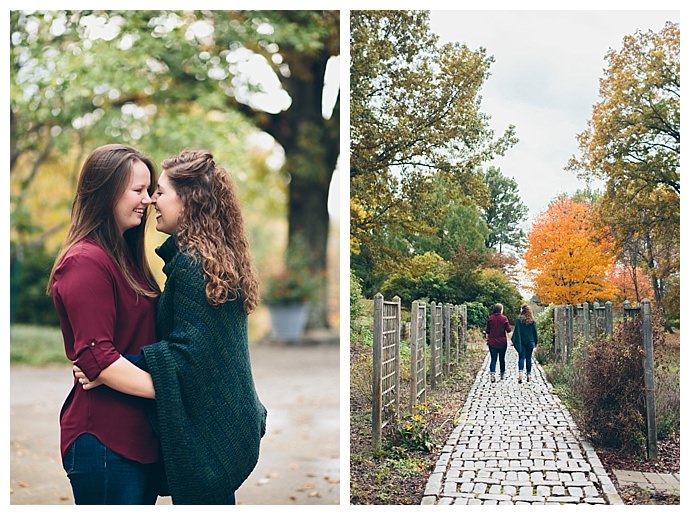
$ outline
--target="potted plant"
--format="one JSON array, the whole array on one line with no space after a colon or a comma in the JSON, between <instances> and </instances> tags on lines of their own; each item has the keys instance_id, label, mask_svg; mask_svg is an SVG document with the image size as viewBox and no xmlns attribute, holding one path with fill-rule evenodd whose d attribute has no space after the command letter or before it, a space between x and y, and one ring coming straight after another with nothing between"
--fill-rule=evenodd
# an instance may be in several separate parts
<instances>
[{"instance_id":1,"label":"potted plant","mask_svg":"<svg viewBox=\"0 0 690 515\"><path fill-rule=\"evenodd\" d=\"M318 278L305 267L290 267L286 271L271 277L266 281L263 299L269 310L271 321L271 337L282 341L298 341L303 335L309 312L309 305L318 289Z\"/></svg>"}]
</instances>

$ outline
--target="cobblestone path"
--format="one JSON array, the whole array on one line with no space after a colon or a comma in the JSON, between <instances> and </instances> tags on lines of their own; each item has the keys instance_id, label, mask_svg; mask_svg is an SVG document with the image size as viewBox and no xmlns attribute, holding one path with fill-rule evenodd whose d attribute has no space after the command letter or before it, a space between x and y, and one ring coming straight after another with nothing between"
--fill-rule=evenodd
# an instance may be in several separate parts
<instances>
[{"instance_id":1,"label":"cobblestone path","mask_svg":"<svg viewBox=\"0 0 690 515\"><path fill-rule=\"evenodd\" d=\"M490 383L488 356L473 385L461 413L459 424L450 435L426 486L422 504L623 504L621 499L591 444L581 438L574 422L562 402L552 391L552 386L546 381L542 368L534 363L531 381L517 384L517 352L509 346L506 356L506 374L505 379Z\"/></svg>"}]
</instances>

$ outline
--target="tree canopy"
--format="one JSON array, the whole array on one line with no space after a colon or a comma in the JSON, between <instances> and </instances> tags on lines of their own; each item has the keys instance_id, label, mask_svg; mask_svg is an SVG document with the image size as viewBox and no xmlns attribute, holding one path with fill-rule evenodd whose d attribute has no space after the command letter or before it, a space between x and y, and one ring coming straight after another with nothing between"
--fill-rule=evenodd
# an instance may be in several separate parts
<instances>
[{"instance_id":1,"label":"tree canopy","mask_svg":"<svg viewBox=\"0 0 690 515\"><path fill-rule=\"evenodd\" d=\"M351 122L350 174L351 178L351 246L356 254L361 244L366 245L374 231L385 225L398 224L409 228L416 224L406 205L406 193L416 190L429 173L450 173L467 196L485 203L487 194L476 172L480 164L503 152L514 140L512 126L502 136L496 139L488 124L488 116L480 111L479 91L487 77L492 58L486 56L484 49L473 51L457 42L439 46L437 36L430 31L428 11L358 11L352 13L350 38L351 56L350 70L351 80L350 118Z\"/></svg>"},{"instance_id":2,"label":"tree canopy","mask_svg":"<svg viewBox=\"0 0 690 515\"><path fill-rule=\"evenodd\" d=\"M405 303L420 298L444 302L472 302L483 292L488 293L481 301L492 304L506 298L508 303L517 304L520 296L515 285L499 269L485 270L499 261L491 260L494 250L486 247L489 233L483 211L489 204L489 189L480 172L483 164L502 154L516 141L513 127L509 126L501 136L496 137L489 125L489 116L481 110L481 89L489 76L489 68L493 60L484 49L472 50L460 43L441 44L429 25L429 13L425 11L356 11L351 14L351 63L350 232L351 268L360 280L363 292L370 297L379 290L387 296L398 295Z\"/></svg>"},{"instance_id":3,"label":"tree canopy","mask_svg":"<svg viewBox=\"0 0 690 515\"><path fill-rule=\"evenodd\" d=\"M38 230L29 205L32 183L42 182L50 165L63 170L67 178L75 176L84 157L94 146L114 141L137 146L157 162L187 147L207 147L237 176L244 199L251 199L256 213L283 210L288 219L288 250L300 241L309 249L310 266L318 276L325 270L329 220L327 208L328 191L339 153L339 112L337 100L324 107L325 70L330 60L339 55L339 11L10 11L10 157L12 184L12 223L16 241L27 241L28 229ZM274 137L284 157L274 150L257 153L247 152L249 136L258 130ZM324 303L326 292L323 285L314 325L325 325ZM284 162L281 173L267 162ZM270 96L281 100L269 106L266 100Z\"/></svg>"},{"instance_id":4,"label":"tree canopy","mask_svg":"<svg viewBox=\"0 0 690 515\"><path fill-rule=\"evenodd\" d=\"M595 177L605 180L605 189L600 212L602 221L611 228L620 257L635 267L640 261L652 282L656 302L666 310L677 304L677 287L667 292L667 283L677 284L680 267L680 29L678 23L667 22L660 31L637 32L624 38L621 49L609 51L606 57L607 65L600 83L600 101L593 107L592 116L585 131L578 135L580 155L571 159L568 168L586 178Z\"/></svg>"},{"instance_id":5,"label":"tree canopy","mask_svg":"<svg viewBox=\"0 0 690 515\"><path fill-rule=\"evenodd\" d=\"M511 247L519 252L524 245L526 236L524 231L519 225L526 220L528 211L520 196L517 182L512 178L504 176L498 168L492 166L482 173L483 182L487 185L489 192L488 207L484 209L484 215L489 232L486 242L487 247L496 249L501 254L504 246Z\"/></svg>"},{"instance_id":6,"label":"tree canopy","mask_svg":"<svg viewBox=\"0 0 690 515\"><path fill-rule=\"evenodd\" d=\"M615 256L613 244L605 229L593 222L591 204L575 201L562 195L552 202L548 209L536 219L528 236L528 246L525 256L525 265L534 277L534 291L541 303L573 304L613 298L615 291L608 278Z\"/></svg>"}]
</instances>

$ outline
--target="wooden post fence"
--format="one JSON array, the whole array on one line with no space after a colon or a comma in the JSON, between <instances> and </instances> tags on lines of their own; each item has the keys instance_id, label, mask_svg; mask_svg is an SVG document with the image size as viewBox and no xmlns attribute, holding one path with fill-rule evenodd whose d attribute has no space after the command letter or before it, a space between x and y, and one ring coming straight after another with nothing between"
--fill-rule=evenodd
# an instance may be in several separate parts
<instances>
[{"instance_id":1,"label":"wooden post fence","mask_svg":"<svg viewBox=\"0 0 690 515\"><path fill-rule=\"evenodd\" d=\"M461 324L460 335L460 343L463 350L467 349L468 332L467 311L467 304L463 304L459 306L460 310L460 320Z\"/></svg>"},{"instance_id":2,"label":"wooden post fence","mask_svg":"<svg viewBox=\"0 0 690 515\"><path fill-rule=\"evenodd\" d=\"M645 399L647 418L648 459L653 460L657 459L657 440L656 411L654 373L653 341L651 301L645 299L641 303L642 329L642 337L644 349L644 373Z\"/></svg>"},{"instance_id":3,"label":"wooden post fence","mask_svg":"<svg viewBox=\"0 0 690 515\"><path fill-rule=\"evenodd\" d=\"M451 312L453 307L451 304L445 303L442 308L443 324L443 335L444 365L444 376L450 376L451 360L452 334L451 323Z\"/></svg>"},{"instance_id":4,"label":"wooden post fence","mask_svg":"<svg viewBox=\"0 0 690 515\"><path fill-rule=\"evenodd\" d=\"M567 354L566 359L570 359L572 357L574 348L574 310L572 305L567 305L565 314L566 322L566 344Z\"/></svg>"},{"instance_id":5,"label":"wooden post fence","mask_svg":"<svg viewBox=\"0 0 690 515\"><path fill-rule=\"evenodd\" d=\"M410 411L414 413L416 405L426 402L426 303L415 300L412 304L410 330L411 378L410 385Z\"/></svg>"},{"instance_id":6,"label":"wooden post fence","mask_svg":"<svg viewBox=\"0 0 690 515\"><path fill-rule=\"evenodd\" d=\"M613 304L610 300L605 303L605 312L606 324L605 333L608 338L611 338L613 335Z\"/></svg>"},{"instance_id":7,"label":"wooden post fence","mask_svg":"<svg viewBox=\"0 0 690 515\"><path fill-rule=\"evenodd\" d=\"M441 350L443 333L442 304L431 303L430 332L430 385L433 390L439 385L442 373L442 354Z\"/></svg>"},{"instance_id":8,"label":"wooden post fence","mask_svg":"<svg viewBox=\"0 0 690 515\"><path fill-rule=\"evenodd\" d=\"M389 423L393 421L399 411L400 395L400 298L396 296L392 301L385 301L381 294L377 293L374 298L374 331L373 354L373 388L372 411L372 439L374 448L380 448L383 428Z\"/></svg>"},{"instance_id":9,"label":"wooden post fence","mask_svg":"<svg viewBox=\"0 0 690 515\"><path fill-rule=\"evenodd\" d=\"M590 329L591 325L589 303L585 302L583 304L583 321L582 326L583 336L585 344L589 344L590 342L591 331Z\"/></svg>"},{"instance_id":10,"label":"wooden post fence","mask_svg":"<svg viewBox=\"0 0 690 515\"><path fill-rule=\"evenodd\" d=\"M559 305L554 307L554 342L556 355L561 361L565 361L567 358L567 318L566 307L562 305Z\"/></svg>"}]
</instances>

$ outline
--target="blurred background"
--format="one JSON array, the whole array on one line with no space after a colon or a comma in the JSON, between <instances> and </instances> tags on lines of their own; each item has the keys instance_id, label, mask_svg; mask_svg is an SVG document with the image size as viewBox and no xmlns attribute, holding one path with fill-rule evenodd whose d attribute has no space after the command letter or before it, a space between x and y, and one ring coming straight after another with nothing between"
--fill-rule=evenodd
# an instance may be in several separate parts
<instances>
[{"instance_id":1,"label":"blurred background","mask_svg":"<svg viewBox=\"0 0 690 515\"><path fill-rule=\"evenodd\" d=\"M152 158L159 171L161 161L185 148L206 148L232 176L242 199L244 216L264 302L250 318L250 345L269 347L263 366L271 370L269 361L287 350L299 354L298 346L333 347L314 366L328 364L334 396L319 401L321 406L335 404L337 420L339 304L339 72L340 15L338 11L10 11L10 364L41 367L52 364L66 365L57 316L45 287L56 254L66 232L79 173L86 156L96 147L110 142L131 145ZM295 303L308 305L306 327L287 333L276 327L270 308L282 308ZM153 250L168 237L155 231L155 220L148 219L147 250L151 266L163 287L162 262ZM308 374L309 362L299 358L292 372L280 367L274 374ZM11 398L15 402L18 389L13 380Z\"/></svg>"},{"instance_id":2,"label":"blurred background","mask_svg":"<svg viewBox=\"0 0 690 515\"><path fill-rule=\"evenodd\" d=\"M71 205L81 164L92 149L102 144L116 142L135 146L158 163L185 148L208 148L234 178L242 198L252 249L266 300L275 300L268 288L276 277L303 269L324 280L310 286L310 329L338 326L337 198L337 161L339 154L339 109L338 94L339 14L335 11L201 11L63 11L41 12L11 11L11 70L10 128L11 144L11 324L57 325L52 300L43 293L52 262L69 223ZM162 263L152 250L166 239L149 224L149 258L162 284ZM252 329L252 340L267 334L268 316L259 312Z\"/></svg>"}]
</instances>

